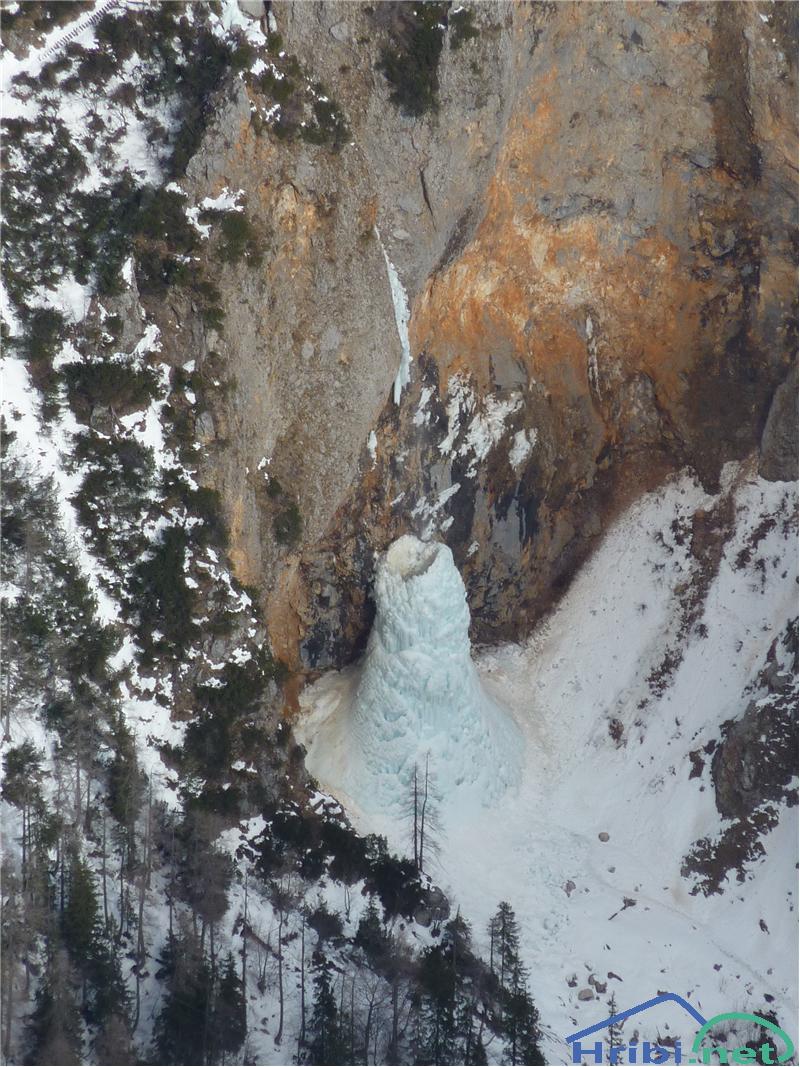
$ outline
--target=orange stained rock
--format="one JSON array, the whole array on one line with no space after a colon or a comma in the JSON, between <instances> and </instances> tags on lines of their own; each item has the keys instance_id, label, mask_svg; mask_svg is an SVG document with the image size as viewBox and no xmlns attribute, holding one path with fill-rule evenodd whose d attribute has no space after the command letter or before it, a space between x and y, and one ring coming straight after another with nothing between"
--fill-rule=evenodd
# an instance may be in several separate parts
<instances>
[{"instance_id":1,"label":"orange stained rock","mask_svg":"<svg viewBox=\"0 0 800 1067\"><path fill-rule=\"evenodd\" d=\"M251 556L242 546L247 543L244 536L245 514L244 498L240 494L233 502L228 515L228 520L230 543L229 556L232 567L238 580L246 585L256 584L260 576Z\"/></svg>"},{"instance_id":2,"label":"orange stained rock","mask_svg":"<svg viewBox=\"0 0 800 1067\"><path fill-rule=\"evenodd\" d=\"M265 614L269 633L270 645L276 656L292 670L299 668L299 642L302 630L301 616L308 599L308 591L303 582L295 560L287 563L282 569L276 587L270 596Z\"/></svg>"},{"instance_id":3,"label":"orange stained rock","mask_svg":"<svg viewBox=\"0 0 800 1067\"><path fill-rule=\"evenodd\" d=\"M715 283L696 280L675 245L662 235L645 236L627 247L616 225L600 216L583 216L558 225L540 217L524 221L508 212L509 198L496 192L489 211L473 242L443 274L432 277L413 308L411 334L414 351L426 350L442 367L442 384L457 370L471 371L480 383L487 377L489 356L500 347L513 353L530 375L552 389L584 381L587 356L586 317L625 369L649 373L668 404L678 402L685 388L683 377L696 356L701 307L715 294Z\"/></svg>"}]
</instances>

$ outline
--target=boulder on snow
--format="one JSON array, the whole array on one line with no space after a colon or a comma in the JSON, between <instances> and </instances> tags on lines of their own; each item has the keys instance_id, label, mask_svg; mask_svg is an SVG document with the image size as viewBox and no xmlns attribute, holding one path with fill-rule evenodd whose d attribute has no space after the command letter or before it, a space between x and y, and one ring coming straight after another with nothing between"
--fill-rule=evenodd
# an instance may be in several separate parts
<instances>
[{"instance_id":1,"label":"boulder on snow","mask_svg":"<svg viewBox=\"0 0 800 1067\"><path fill-rule=\"evenodd\" d=\"M587 987L580 990L578 994L578 1001L589 1001L595 999L595 991L591 988Z\"/></svg>"},{"instance_id":2,"label":"boulder on snow","mask_svg":"<svg viewBox=\"0 0 800 1067\"><path fill-rule=\"evenodd\" d=\"M609 839L609 834L606 832L600 832L598 835L599 841L606 843Z\"/></svg>"}]
</instances>

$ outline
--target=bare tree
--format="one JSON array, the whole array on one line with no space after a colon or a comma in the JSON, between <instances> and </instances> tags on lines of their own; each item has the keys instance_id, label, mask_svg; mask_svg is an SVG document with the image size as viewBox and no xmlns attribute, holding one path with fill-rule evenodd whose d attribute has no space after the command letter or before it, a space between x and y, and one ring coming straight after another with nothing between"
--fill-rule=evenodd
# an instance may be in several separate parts
<instances>
[{"instance_id":1,"label":"bare tree","mask_svg":"<svg viewBox=\"0 0 800 1067\"><path fill-rule=\"evenodd\" d=\"M440 831L440 824L438 816L439 800L430 766L430 755L426 753L424 771L415 762L409 785L409 792L406 809L411 825L411 831L413 858L416 869L421 872L425 869L426 858L430 859L439 852L438 835Z\"/></svg>"},{"instance_id":2,"label":"bare tree","mask_svg":"<svg viewBox=\"0 0 800 1067\"><path fill-rule=\"evenodd\" d=\"M137 922L136 977L136 991L134 1029L138 1026L140 1011L140 996L141 974L146 962L146 947L144 937L144 912L146 893L150 880L150 871L152 859L152 781L150 781L148 791L148 802L146 814L142 857L139 874L139 889Z\"/></svg>"},{"instance_id":3,"label":"bare tree","mask_svg":"<svg viewBox=\"0 0 800 1067\"><path fill-rule=\"evenodd\" d=\"M248 905L249 883L249 872L246 867L244 878L244 904L242 928L242 975L241 979L243 996L246 1003L247 997L247 986L246 982L247 966L247 946L248 924Z\"/></svg>"},{"instance_id":4,"label":"bare tree","mask_svg":"<svg viewBox=\"0 0 800 1067\"><path fill-rule=\"evenodd\" d=\"M2 931L2 954L4 963L0 973L0 1002L4 1024L2 1036L2 1056L5 1063L11 1062L11 1031L14 1012L14 990L17 967L18 936L22 923L18 879L8 871L4 871L2 893L0 897L0 927Z\"/></svg>"},{"instance_id":5,"label":"bare tree","mask_svg":"<svg viewBox=\"0 0 800 1067\"><path fill-rule=\"evenodd\" d=\"M300 981L300 1003L301 1015L300 1028L298 1038L298 1063L300 1058L300 1051L305 1044L306 1038L306 990L305 967L306 956L305 945L305 935L307 923L307 912L305 906L301 910L301 939L300 962L301 966Z\"/></svg>"},{"instance_id":6,"label":"bare tree","mask_svg":"<svg viewBox=\"0 0 800 1067\"><path fill-rule=\"evenodd\" d=\"M370 1047L371 1043L375 1044L384 1021L383 1016L383 1009L389 1004L389 997L387 985L382 976L376 974L371 969L366 969L363 973L362 987L366 1012L363 1024L363 1046L365 1058L365 1062L369 1062ZM377 1057L373 1055L373 1062L377 1062Z\"/></svg>"},{"instance_id":7,"label":"bare tree","mask_svg":"<svg viewBox=\"0 0 800 1067\"><path fill-rule=\"evenodd\" d=\"M278 964L279 1021L274 1043L280 1045L283 1034L285 1002L284 991L284 943L285 929L289 914L296 900L296 895L290 878L282 879L278 882L273 882L270 887L270 900L278 922L276 955Z\"/></svg>"}]
</instances>

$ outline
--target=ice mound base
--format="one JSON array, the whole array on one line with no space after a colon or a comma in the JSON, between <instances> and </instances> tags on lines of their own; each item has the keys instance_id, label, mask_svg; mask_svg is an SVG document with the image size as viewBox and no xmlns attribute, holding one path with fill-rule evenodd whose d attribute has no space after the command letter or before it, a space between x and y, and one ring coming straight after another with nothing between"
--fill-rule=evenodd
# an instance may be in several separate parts
<instances>
[{"instance_id":1,"label":"ice mound base","mask_svg":"<svg viewBox=\"0 0 800 1067\"><path fill-rule=\"evenodd\" d=\"M362 666L328 703L326 718L323 686L321 716L301 730L308 749L308 766L324 786L344 795L362 810L400 816L407 803L415 764L423 772L427 761L434 789L447 807L451 800L489 806L510 786L518 782L522 756L522 738L510 717L483 689L471 657L468 632L470 619L464 584L448 547L406 535L397 540L380 560L375 583L376 617Z\"/></svg>"}]
</instances>

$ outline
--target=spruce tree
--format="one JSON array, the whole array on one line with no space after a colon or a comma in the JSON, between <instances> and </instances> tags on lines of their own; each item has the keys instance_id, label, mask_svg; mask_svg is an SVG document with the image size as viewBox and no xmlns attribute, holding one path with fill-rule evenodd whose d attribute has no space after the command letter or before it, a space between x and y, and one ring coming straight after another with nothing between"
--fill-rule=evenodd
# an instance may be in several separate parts
<instances>
[{"instance_id":1,"label":"spruce tree","mask_svg":"<svg viewBox=\"0 0 800 1067\"><path fill-rule=\"evenodd\" d=\"M227 1054L236 1054L243 1044L247 1034L246 1019L246 1006L242 983L236 971L233 955L229 952L216 991L214 1010L213 1035L216 1056L224 1063Z\"/></svg>"},{"instance_id":2,"label":"spruce tree","mask_svg":"<svg viewBox=\"0 0 800 1067\"><path fill-rule=\"evenodd\" d=\"M478 1036L470 1051L469 1058L465 1058L465 1064L471 1067L486 1067L488 1061L485 1046L481 1037Z\"/></svg>"},{"instance_id":3,"label":"spruce tree","mask_svg":"<svg viewBox=\"0 0 800 1067\"><path fill-rule=\"evenodd\" d=\"M119 1015L111 1015L101 1029L94 1043L94 1050L96 1062L100 1065L109 1065L109 1067L121 1067L139 1062L133 1043L127 1019Z\"/></svg>"},{"instance_id":4,"label":"spruce tree","mask_svg":"<svg viewBox=\"0 0 800 1067\"><path fill-rule=\"evenodd\" d=\"M210 970L193 931L188 929L169 936L161 957L162 966L157 976L163 979L166 987L162 997L161 1008L154 1027L154 1059L157 1064L194 1064L206 1062L206 1048L208 1036L208 1014L211 1009L211 979Z\"/></svg>"},{"instance_id":5,"label":"spruce tree","mask_svg":"<svg viewBox=\"0 0 800 1067\"><path fill-rule=\"evenodd\" d=\"M498 978L502 989L506 989L511 978L514 964L519 958L519 928L513 910L508 902L501 901L489 925L490 947L490 966Z\"/></svg>"},{"instance_id":6,"label":"spruce tree","mask_svg":"<svg viewBox=\"0 0 800 1067\"><path fill-rule=\"evenodd\" d=\"M366 910L360 919L354 942L356 946L362 949L372 965L379 968L384 960L390 948L389 939L382 924L374 896L371 896Z\"/></svg>"},{"instance_id":7,"label":"spruce tree","mask_svg":"<svg viewBox=\"0 0 800 1067\"><path fill-rule=\"evenodd\" d=\"M29 1018L26 1033L28 1052L26 1063L34 1065L72 1065L81 1063L81 1022L73 988L73 978L68 958L64 950L56 950L49 957L45 971L36 992L34 1010Z\"/></svg>"},{"instance_id":8,"label":"spruce tree","mask_svg":"<svg viewBox=\"0 0 800 1067\"><path fill-rule=\"evenodd\" d=\"M425 951L419 965L418 976L419 986L415 1057L417 1062L443 1064L470 1063L477 1048L477 1036L475 1032L475 998L472 985L472 976L476 963L471 948L471 932L469 926L458 913L444 928L440 944L432 946Z\"/></svg>"},{"instance_id":9,"label":"spruce tree","mask_svg":"<svg viewBox=\"0 0 800 1067\"><path fill-rule=\"evenodd\" d=\"M545 1063L538 1045L540 1034L538 1023L538 1012L534 1006L527 987L527 973L517 958L511 965L511 975L508 987L504 994L503 1027L506 1039L505 1055L511 1065L521 1064L527 1067Z\"/></svg>"},{"instance_id":10,"label":"spruce tree","mask_svg":"<svg viewBox=\"0 0 800 1067\"><path fill-rule=\"evenodd\" d=\"M74 961L79 964L86 960L91 956L97 933L99 912L97 896L90 871L77 853L73 853L69 869L67 902L61 917L61 923L64 942Z\"/></svg>"},{"instance_id":11,"label":"spruce tree","mask_svg":"<svg viewBox=\"0 0 800 1067\"><path fill-rule=\"evenodd\" d=\"M513 910L508 902L502 900L489 925L491 970L497 979L499 987L500 1011L500 1026L505 1042L505 1056L510 1064L536 1065L544 1062L538 1043L540 1032L538 1024L538 1014L530 995L527 982L527 972L520 958L519 947L519 927Z\"/></svg>"},{"instance_id":12,"label":"spruce tree","mask_svg":"<svg viewBox=\"0 0 800 1067\"><path fill-rule=\"evenodd\" d=\"M130 1028L129 1009L129 997L121 970L120 962L114 947L106 937L96 934L91 946L84 969L89 985L88 999L85 1014L88 1022L103 1030L110 1019L115 1018L118 1024Z\"/></svg>"},{"instance_id":13,"label":"spruce tree","mask_svg":"<svg viewBox=\"0 0 800 1067\"><path fill-rule=\"evenodd\" d=\"M419 979L422 994L419 1009L420 1020L416 1063L449 1064L456 1062L456 994L458 978L453 966L452 956L446 944L430 946L424 953L420 964Z\"/></svg>"},{"instance_id":14,"label":"spruce tree","mask_svg":"<svg viewBox=\"0 0 800 1067\"><path fill-rule=\"evenodd\" d=\"M32 814L35 807L41 806L42 753L28 740L24 740L20 745L7 749L3 759L3 773L2 798L21 811L21 870L23 887L27 886L31 867L32 837L31 828Z\"/></svg>"},{"instance_id":15,"label":"spruce tree","mask_svg":"<svg viewBox=\"0 0 800 1067\"><path fill-rule=\"evenodd\" d=\"M71 859L67 884L67 901L61 916L61 929L64 942L74 966L82 980L82 1008L86 1023L101 1030L113 1015L123 1026L130 1027L128 996L115 948L110 942L100 922L97 893L90 870L84 861L75 852Z\"/></svg>"},{"instance_id":16,"label":"spruce tree","mask_svg":"<svg viewBox=\"0 0 800 1067\"><path fill-rule=\"evenodd\" d=\"M346 1042L331 981L331 965L321 952L317 951L313 957L312 964L314 971L314 1004L309 1027L307 1048L303 1062L316 1065L337 1065L347 1063Z\"/></svg>"},{"instance_id":17,"label":"spruce tree","mask_svg":"<svg viewBox=\"0 0 800 1067\"><path fill-rule=\"evenodd\" d=\"M134 738L122 715L120 711L111 719L110 742L113 754L107 773L108 788L107 801L109 811L127 836L127 852L133 854L135 847L135 822L141 806L144 792L144 780L138 765Z\"/></svg>"},{"instance_id":18,"label":"spruce tree","mask_svg":"<svg viewBox=\"0 0 800 1067\"><path fill-rule=\"evenodd\" d=\"M609 1064L611 1061L611 1051L614 1047L622 1044L623 1040L622 1036L623 1030L622 1022L611 1022L608 1027L607 1034L607 1039L609 1051ZM614 993L612 992L607 1002L608 1017L612 1017L617 1014L617 1006Z\"/></svg>"}]
</instances>

